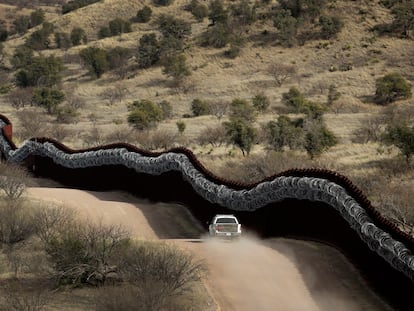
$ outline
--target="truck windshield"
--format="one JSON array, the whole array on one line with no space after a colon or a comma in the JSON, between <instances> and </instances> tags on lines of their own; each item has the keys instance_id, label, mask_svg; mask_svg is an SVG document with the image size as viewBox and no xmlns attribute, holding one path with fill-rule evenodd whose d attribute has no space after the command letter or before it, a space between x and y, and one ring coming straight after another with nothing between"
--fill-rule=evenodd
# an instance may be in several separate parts
<instances>
[{"instance_id":1,"label":"truck windshield","mask_svg":"<svg viewBox=\"0 0 414 311\"><path fill-rule=\"evenodd\" d=\"M216 223L237 223L235 219L233 218L218 218L216 221Z\"/></svg>"}]
</instances>

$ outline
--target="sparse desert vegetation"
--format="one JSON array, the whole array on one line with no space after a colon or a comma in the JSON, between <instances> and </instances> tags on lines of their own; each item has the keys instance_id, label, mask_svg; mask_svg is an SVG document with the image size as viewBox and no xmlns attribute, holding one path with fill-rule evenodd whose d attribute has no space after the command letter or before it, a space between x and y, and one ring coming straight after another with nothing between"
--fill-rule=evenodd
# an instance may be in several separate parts
<instances>
[{"instance_id":1,"label":"sparse desert vegetation","mask_svg":"<svg viewBox=\"0 0 414 311\"><path fill-rule=\"evenodd\" d=\"M314 1L235 1L214 0L204 4L188 0L160 1L105 0L101 1L71 1L70 10L66 1L24 2L18 7L9 1L0 1L0 71L1 111L14 122L14 138L17 144L32 136L47 136L55 138L76 149L122 140L147 149L166 149L180 145L188 146L213 173L240 181L253 182L292 167L322 167L337 171L349 177L385 215L404 227L414 223L411 200L404 193L414 186L411 157L413 153L413 82L414 54L412 1L319 1L317 6Z\"/></svg>"}]
</instances>

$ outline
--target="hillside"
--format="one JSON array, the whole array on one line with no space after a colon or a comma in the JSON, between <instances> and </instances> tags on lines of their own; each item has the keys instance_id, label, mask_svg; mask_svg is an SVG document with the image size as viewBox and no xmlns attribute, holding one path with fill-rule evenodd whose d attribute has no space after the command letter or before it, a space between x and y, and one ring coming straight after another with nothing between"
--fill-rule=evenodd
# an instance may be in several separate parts
<instances>
[{"instance_id":1,"label":"hillside","mask_svg":"<svg viewBox=\"0 0 414 311\"><path fill-rule=\"evenodd\" d=\"M324 14L333 15L340 14L344 26L335 39L310 39L291 47L279 45L272 19L259 18L240 33L246 40L239 57L231 58L224 56L230 45L221 48L203 47L198 44L200 35L211 28L209 18L199 21L186 9L190 0L175 0L170 6L155 6L150 1L104 0L62 15L58 7L41 7L47 12L46 20L54 25L55 31L68 32L75 27L84 28L89 43L62 50L51 44L49 48L35 54L61 56L66 67L60 88L66 92L66 99L82 103L75 119L62 125L40 108L25 107L18 110L12 107L7 93L0 97L1 112L9 117L14 124L16 143L26 140L19 114L25 109L38 111L48 131L42 135L54 137L73 148L81 148L117 140L126 140L139 145L144 136L175 134L167 146L183 145L191 149L210 170L219 174L228 174L232 169L234 178L246 179L238 162L257 171L252 177L259 178L293 166L321 166L341 172L355 180L375 200L381 200L377 196L382 186L404 183L412 185L412 171L398 168L403 160L396 158L397 150L385 148L376 142L355 141L354 132L367 124L368 120L387 109L372 102L377 79L395 71L412 83L414 79L414 40L395 36L381 36L371 30L374 26L393 22L391 10L374 1L331 1L324 10ZM281 98L291 87L297 87L307 100L325 104L330 84L341 94L324 115L327 126L338 137L338 144L312 161L302 151L276 156L267 154L263 145L253 145L250 157L242 157L240 150L232 146L199 146L197 138L207 126L216 127L220 122L212 116L191 117L191 103L196 98L211 102L228 103L237 98L251 100L256 94L263 94L270 100L270 107L258 116L255 128L287 112ZM184 51L191 75L181 87L172 87L171 79L165 76L160 65L144 69L137 68L135 54L129 59L127 77L122 80L111 70L98 79L91 78L81 64L78 54L82 49L93 46L108 49L118 46L135 50L142 35L154 32L159 35L157 20L162 14L168 14L191 23L191 34L186 41ZM160 102L165 100L172 104L172 115L147 134L142 134L132 131L127 122L128 104L143 99ZM131 23L132 32L98 40L98 30L117 17L129 21L146 5L152 8L152 19L147 23ZM21 36L12 34L4 44L3 77L12 84L14 73L9 60L15 51L40 25ZM284 64L294 67L295 73L279 87L267 69L273 64ZM259 2L257 10L259 16L264 16L277 7L278 2ZM110 103L104 91L123 90L123 98ZM176 122L184 122L186 127L182 135L178 135ZM398 106L410 106L412 99L397 101ZM310 23L310 32L319 30ZM234 3L224 1L227 9ZM12 6L8 5L6 10L13 12Z\"/></svg>"}]
</instances>

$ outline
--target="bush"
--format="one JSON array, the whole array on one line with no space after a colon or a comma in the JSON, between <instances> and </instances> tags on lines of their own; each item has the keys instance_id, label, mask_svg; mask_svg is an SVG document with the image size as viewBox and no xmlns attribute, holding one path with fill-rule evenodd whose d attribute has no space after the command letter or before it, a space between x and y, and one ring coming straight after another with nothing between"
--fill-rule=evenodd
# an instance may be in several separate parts
<instances>
[{"instance_id":1,"label":"bush","mask_svg":"<svg viewBox=\"0 0 414 311\"><path fill-rule=\"evenodd\" d=\"M182 40L188 37L191 33L191 27L190 23L180 19L178 19L170 15L162 14L157 21L160 31L164 37L173 37L177 39Z\"/></svg>"},{"instance_id":2,"label":"bush","mask_svg":"<svg viewBox=\"0 0 414 311\"><path fill-rule=\"evenodd\" d=\"M197 21L202 22L208 15L208 8L206 5L202 4L197 0L192 0L191 2L186 9L191 12L194 17L195 17Z\"/></svg>"},{"instance_id":3,"label":"bush","mask_svg":"<svg viewBox=\"0 0 414 311\"><path fill-rule=\"evenodd\" d=\"M43 23L45 18L45 14L43 10L41 9L37 9L31 13L30 16L30 26L31 28L41 24Z\"/></svg>"},{"instance_id":4,"label":"bush","mask_svg":"<svg viewBox=\"0 0 414 311\"><path fill-rule=\"evenodd\" d=\"M343 22L342 21L339 17L335 16L320 16L319 21L319 23L321 27L321 34L322 38L327 39L331 39L336 37L338 33L342 30L343 26Z\"/></svg>"},{"instance_id":5,"label":"bush","mask_svg":"<svg viewBox=\"0 0 414 311\"><path fill-rule=\"evenodd\" d=\"M163 119L163 114L161 108L156 104L149 100L145 100L135 101L131 104L128 105L129 114L128 115L128 123L136 129L141 130L147 129L154 126Z\"/></svg>"},{"instance_id":6,"label":"bush","mask_svg":"<svg viewBox=\"0 0 414 311\"><path fill-rule=\"evenodd\" d=\"M86 44L87 42L87 38L86 33L84 29L79 27L74 27L76 28L73 28L70 35L70 39L73 46L76 46L81 44L82 43Z\"/></svg>"},{"instance_id":7,"label":"bush","mask_svg":"<svg viewBox=\"0 0 414 311\"><path fill-rule=\"evenodd\" d=\"M412 97L411 87L408 83L404 78L404 77L397 73L392 73L376 80L376 86L375 101L379 104L383 105L388 104L399 99L406 99Z\"/></svg>"},{"instance_id":8,"label":"bush","mask_svg":"<svg viewBox=\"0 0 414 311\"><path fill-rule=\"evenodd\" d=\"M17 85L22 87L35 86L41 86L50 87L55 85L60 82L62 77L62 73L65 68L62 61L60 57L56 57L53 55L46 57L41 56L29 58L30 54L25 54L20 58L15 60L19 67L26 62L30 62L23 69L19 70L16 74L16 81ZM23 52L26 53L26 50Z\"/></svg>"},{"instance_id":9,"label":"bush","mask_svg":"<svg viewBox=\"0 0 414 311\"><path fill-rule=\"evenodd\" d=\"M317 121L310 124L309 130L305 133L305 142L304 147L311 159L321 154L328 149L333 146L337 144L337 139L333 133L328 129L325 124L320 121Z\"/></svg>"},{"instance_id":10,"label":"bush","mask_svg":"<svg viewBox=\"0 0 414 311\"><path fill-rule=\"evenodd\" d=\"M303 146L303 142L304 132L297 122L292 121L289 117L285 116L280 116L277 120L277 122L273 121L268 122L265 127L266 135L266 139L268 144L273 150L278 151L283 151L284 147L288 147L291 149L296 149Z\"/></svg>"},{"instance_id":11,"label":"bush","mask_svg":"<svg viewBox=\"0 0 414 311\"><path fill-rule=\"evenodd\" d=\"M172 4L173 2L173 0L152 0L153 4L159 6L168 6Z\"/></svg>"},{"instance_id":12,"label":"bush","mask_svg":"<svg viewBox=\"0 0 414 311\"><path fill-rule=\"evenodd\" d=\"M53 32L53 28L54 28L52 24L45 22L44 22L41 29L37 30L34 32L26 39L25 44L28 47L35 50L41 50L46 49L50 47L50 41L49 37Z\"/></svg>"},{"instance_id":13,"label":"bush","mask_svg":"<svg viewBox=\"0 0 414 311\"><path fill-rule=\"evenodd\" d=\"M36 89L34 90L33 99L34 104L35 104L42 107L46 109L49 114L57 113L57 109L58 105L62 103L65 97L65 96L64 92L56 89L53 89L44 87L42 88Z\"/></svg>"},{"instance_id":14,"label":"bush","mask_svg":"<svg viewBox=\"0 0 414 311\"><path fill-rule=\"evenodd\" d=\"M6 41L9 35L9 33L7 29L0 25L0 43Z\"/></svg>"},{"instance_id":15,"label":"bush","mask_svg":"<svg viewBox=\"0 0 414 311\"><path fill-rule=\"evenodd\" d=\"M109 28L110 27L104 26L100 28L98 32L98 38L101 39L106 38L111 36Z\"/></svg>"},{"instance_id":16,"label":"bush","mask_svg":"<svg viewBox=\"0 0 414 311\"><path fill-rule=\"evenodd\" d=\"M230 119L237 119L242 120L248 123L252 123L256 120L257 114L257 113L254 107L245 100L236 98L231 102L230 107Z\"/></svg>"},{"instance_id":17,"label":"bush","mask_svg":"<svg viewBox=\"0 0 414 311\"><path fill-rule=\"evenodd\" d=\"M302 93L295 87L291 87L287 93L283 93L282 98L283 103L287 106L294 109L292 110L297 113L300 112L306 101Z\"/></svg>"},{"instance_id":18,"label":"bush","mask_svg":"<svg viewBox=\"0 0 414 311\"><path fill-rule=\"evenodd\" d=\"M98 2L102 0L72 0L62 6L62 14L65 14L75 10L89 5Z\"/></svg>"},{"instance_id":19,"label":"bush","mask_svg":"<svg viewBox=\"0 0 414 311\"><path fill-rule=\"evenodd\" d=\"M136 19L135 20L139 23L146 23L150 21L152 14L152 9L148 6L144 6L142 9L138 10L138 11L136 15Z\"/></svg>"},{"instance_id":20,"label":"bush","mask_svg":"<svg viewBox=\"0 0 414 311\"><path fill-rule=\"evenodd\" d=\"M388 125L382 137L382 141L386 144L393 145L398 148L403 156L405 157L407 164L410 162L411 157L414 153L414 127L408 125L404 123L399 123L397 124L392 124Z\"/></svg>"},{"instance_id":21,"label":"bush","mask_svg":"<svg viewBox=\"0 0 414 311\"><path fill-rule=\"evenodd\" d=\"M298 29L298 21L292 14L290 10L280 10L276 15L273 22L274 26L278 29L278 33L282 44L289 46L295 45L297 41L296 37Z\"/></svg>"},{"instance_id":22,"label":"bush","mask_svg":"<svg viewBox=\"0 0 414 311\"><path fill-rule=\"evenodd\" d=\"M198 116L205 115L209 114L209 106L207 102L203 101L200 99L197 98L193 100L191 106L191 110L194 116Z\"/></svg>"},{"instance_id":23,"label":"bush","mask_svg":"<svg viewBox=\"0 0 414 311\"><path fill-rule=\"evenodd\" d=\"M13 21L14 29L18 34L22 34L26 33L30 26L30 17L26 16L19 16Z\"/></svg>"},{"instance_id":24,"label":"bush","mask_svg":"<svg viewBox=\"0 0 414 311\"><path fill-rule=\"evenodd\" d=\"M54 37L55 35L55 43L57 48L62 49L68 49L71 45L71 41L68 34L61 32L55 32Z\"/></svg>"},{"instance_id":25,"label":"bush","mask_svg":"<svg viewBox=\"0 0 414 311\"><path fill-rule=\"evenodd\" d=\"M49 260L53 268L52 274L59 285L68 284L75 286L80 286L83 284L105 284L108 275L117 271L116 263L118 254L129 245L129 237L125 230L120 227L86 224L71 224L71 226L65 226L56 232L47 240L45 240L45 250Z\"/></svg>"},{"instance_id":26,"label":"bush","mask_svg":"<svg viewBox=\"0 0 414 311\"><path fill-rule=\"evenodd\" d=\"M80 51L79 55L92 76L99 78L109 69L109 65L107 57L108 57L107 51L103 49L95 47L89 47Z\"/></svg>"},{"instance_id":27,"label":"bush","mask_svg":"<svg viewBox=\"0 0 414 311\"><path fill-rule=\"evenodd\" d=\"M110 21L109 24L109 30L111 35L114 36L119 35L123 33L127 33L132 31L130 22L124 20L120 18L116 18L116 19Z\"/></svg>"},{"instance_id":28,"label":"bush","mask_svg":"<svg viewBox=\"0 0 414 311\"><path fill-rule=\"evenodd\" d=\"M257 111L264 112L267 110L270 104L270 102L267 96L262 93L255 95L252 100L252 104L253 106Z\"/></svg>"},{"instance_id":29,"label":"bush","mask_svg":"<svg viewBox=\"0 0 414 311\"><path fill-rule=\"evenodd\" d=\"M175 85L180 85L184 82L185 78L191 75L191 73L190 69L186 63L186 58L184 54L175 54L177 55L173 55L166 57L163 61L163 74L167 75L168 77L172 77Z\"/></svg>"},{"instance_id":30,"label":"bush","mask_svg":"<svg viewBox=\"0 0 414 311\"><path fill-rule=\"evenodd\" d=\"M253 127L245 119L235 119L232 119L224 124L226 128L227 136L232 144L238 147L242 152L243 156L249 155L251 149L253 145L254 141L256 137L256 133Z\"/></svg>"},{"instance_id":31,"label":"bush","mask_svg":"<svg viewBox=\"0 0 414 311\"><path fill-rule=\"evenodd\" d=\"M197 138L197 142L201 145L205 145L210 144L214 147L218 147L228 142L228 138L225 136L227 135L226 128L222 125L220 123L220 125L212 127L208 127L201 131L198 137Z\"/></svg>"},{"instance_id":32,"label":"bush","mask_svg":"<svg viewBox=\"0 0 414 311\"><path fill-rule=\"evenodd\" d=\"M18 69L23 68L30 65L32 62L34 55L33 49L23 45L21 45L16 48L12 57L11 62L13 66L14 69Z\"/></svg>"},{"instance_id":33,"label":"bush","mask_svg":"<svg viewBox=\"0 0 414 311\"><path fill-rule=\"evenodd\" d=\"M137 52L136 57L138 64L140 68L148 68L157 63L160 59L160 44L156 37L157 36L153 33L149 34L145 34L140 38Z\"/></svg>"},{"instance_id":34,"label":"bush","mask_svg":"<svg viewBox=\"0 0 414 311\"><path fill-rule=\"evenodd\" d=\"M230 41L230 37L231 37L227 26L220 23L215 25L202 34L200 40L200 44L203 46L208 46L216 48L222 48L226 46Z\"/></svg>"}]
</instances>

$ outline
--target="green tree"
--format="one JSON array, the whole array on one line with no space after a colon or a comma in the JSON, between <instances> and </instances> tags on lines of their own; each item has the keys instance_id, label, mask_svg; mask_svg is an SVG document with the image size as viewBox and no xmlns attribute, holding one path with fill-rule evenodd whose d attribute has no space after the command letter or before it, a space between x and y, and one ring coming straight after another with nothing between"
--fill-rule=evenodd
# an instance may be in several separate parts
<instances>
[{"instance_id":1,"label":"green tree","mask_svg":"<svg viewBox=\"0 0 414 311\"><path fill-rule=\"evenodd\" d=\"M278 117L277 121L271 121L267 123L265 128L267 136L267 142L272 149L278 151L283 151L283 147L288 147L291 149L296 149L303 146L304 138L304 131L299 122L294 122L288 117L283 115Z\"/></svg>"},{"instance_id":2,"label":"green tree","mask_svg":"<svg viewBox=\"0 0 414 311\"><path fill-rule=\"evenodd\" d=\"M22 87L37 86L44 86L49 87L53 86L57 84L61 81L62 77L62 73L65 68L62 59L53 55L46 57L40 56L31 58L30 63L21 69L16 73L16 81L17 85ZM23 59L22 62L26 61L26 59Z\"/></svg>"},{"instance_id":3,"label":"green tree","mask_svg":"<svg viewBox=\"0 0 414 311\"><path fill-rule=\"evenodd\" d=\"M186 63L186 58L184 54L175 54L165 58L163 61L163 74L173 78L174 84L178 86L184 82L185 78L191 75L191 73L190 69Z\"/></svg>"},{"instance_id":4,"label":"green tree","mask_svg":"<svg viewBox=\"0 0 414 311\"><path fill-rule=\"evenodd\" d=\"M92 76L99 78L109 69L109 65L107 57L107 51L103 49L95 47L89 47L80 51L79 55Z\"/></svg>"},{"instance_id":5,"label":"green tree","mask_svg":"<svg viewBox=\"0 0 414 311\"><path fill-rule=\"evenodd\" d=\"M397 73L390 73L376 80L376 86L375 101L380 104L384 105L400 99L406 99L412 97L411 87L401 74Z\"/></svg>"},{"instance_id":6,"label":"green tree","mask_svg":"<svg viewBox=\"0 0 414 311\"><path fill-rule=\"evenodd\" d=\"M249 155L255 139L256 138L256 134L255 130L249 123L242 119L234 118L229 121L224 123L226 130L227 135L231 143L239 148L242 152L243 156Z\"/></svg>"},{"instance_id":7,"label":"green tree","mask_svg":"<svg viewBox=\"0 0 414 311\"><path fill-rule=\"evenodd\" d=\"M387 126L385 131L382 137L382 141L386 144L393 145L398 148L403 156L405 157L407 164L409 164L411 157L414 153L414 127L409 126L405 123L395 123Z\"/></svg>"},{"instance_id":8,"label":"green tree","mask_svg":"<svg viewBox=\"0 0 414 311\"><path fill-rule=\"evenodd\" d=\"M33 102L37 105L42 107L46 109L49 114L52 114L57 112L57 108L59 104L63 102L65 96L64 92L61 91L57 89L48 88L46 87L42 87L44 88L39 88L34 90L33 98Z\"/></svg>"},{"instance_id":9,"label":"green tree","mask_svg":"<svg viewBox=\"0 0 414 311\"><path fill-rule=\"evenodd\" d=\"M70 35L70 39L73 46L76 46L81 44L82 43L86 44L87 42L87 38L86 33L84 29L79 27L74 27L71 32Z\"/></svg>"},{"instance_id":10,"label":"green tree","mask_svg":"<svg viewBox=\"0 0 414 311\"><path fill-rule=\"evenodd\" d=\"M310 126L308 130L305 135L305 140L304 147L311 159L321 154L327 150L331 147L337 144L337 139L334 134L330 131L322 121L314 121Z\"/></svg>"},{"instance_id":11,"label":"green tree","mask_svg":"<svg viewBox=\"0 0 414 311\"><path fill-rule=\"evenodd\" d=\"M183 40L188 37L191 33L191 27L190 23L180 19L178 19L171 15L162 14L157 21L160 31L164 37L173 37L180 40Z\"/></svg>"},{"instance_id":12,"label":"green tree","mask_svg":"<svg viewBox=\"0 0 414 311\"><path fill-rule=\"evenodd\" d=\"M136 21L139 23L146 23L150 21L152 14L152 10L149 6L145 6L142 9L138 10L138 11L136 15Z\"/></svg>"},{"instance_id":13,"label":"green tree","mask_svg":"<svg viewBox=\"0 0 414 311\"><path fill-rule=\"evenodd\" d=\"M145 34L140 38L139 42L138 51L137 49L136 59L140 68L148 68L157 63L160 59L160 44L154 33Z\"/></svg>"},{"instance_id":14,"label":"green tree","mask_svg":"<svg viewBox=\"0 0 414 311\"><path fill-rule=\"evenodd\" d=\"M135 101L131 104L128 105L129 113L127 119L129 124L135 128L135 129L142 130L152 127L156 126L158 122L163 119L163 113L159 105L156 104L149 100L145 100Z\"/></svg>"},{"instance_id":15,"label":"green tree","mask_svg":"<svg viewBox=\"0 0 414 311\"><path fill-rule=\"evenodd\" d=\"M342 30L343 27L343 23L340 17L336 16L323 16L325 15L319 17L319 23L321 27L321 34L322 38L327 39L331 39L336 37L338 33Z\"/></svg>"},{"instance_id":16,"label":"green tree","mask_svg":"<svg viewBox=\"0 0 414 311\"><path fill-rule=\"evenodd\" d=\"M30 27L34 27L43 23L45 18L45 14L43 10L41 9L37 9L31 13L30 16Z\"/></svg>"},{"instance_id":17,"label":"green tree","mask_svg":"<svg viewBox=\"0 0 414 311\"><path fill-rule=\"evenodd\" d=\"M194 116L198 116L205 115L209 114L210 111L208 103L200 99L197 98L193 100L191 105L191 109Z\"/></svg>"},{"instance_id":18,"label":"green tree","mask_svg":"<svg viewBox=\"0 0 414 311\"><path fill-rule=\"evenodd\" d=\"M201 36L200 40L200 44L203 46L210 46L216 48L222 48L226 46L230 41L231 36L230 35L229 30L227 25L220 23L219 24L215 24L214 26L208 28Z\"/></svg>"},{"instance_id":19,"label":"green tree","mask_svg":"<svg viewBox=\"0 0 414 311\"><path fill-rule=\"evenodd\" d=\"M241 26L245 26L250 25L254 22L255 22L257 18L256 15L256 11L254 6L251 6L247 0L241 0L239 3L233 4L230 8L231 15L233 19L233 24L239 27Z\"/></svg>"}]
</instances>

